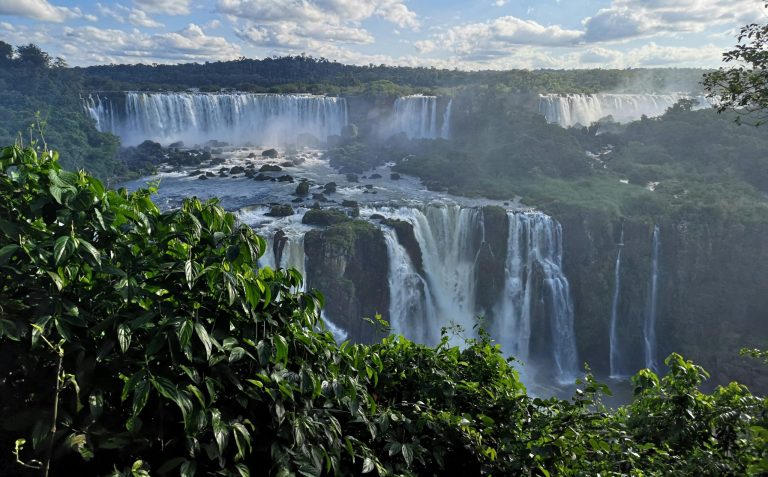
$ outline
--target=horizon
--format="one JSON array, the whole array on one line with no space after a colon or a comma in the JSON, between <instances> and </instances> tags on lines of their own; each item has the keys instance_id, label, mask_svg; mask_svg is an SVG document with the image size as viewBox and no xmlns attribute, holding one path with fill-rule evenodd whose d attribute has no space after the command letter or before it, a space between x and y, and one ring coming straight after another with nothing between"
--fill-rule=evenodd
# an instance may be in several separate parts
<instances>
[{"instance_id":1,"label":"horizon","mask_svg":"<svg viewBox=\"0 0 768 477\"><path fill-rule=\"evenodd\" d=\"M721 66L722 52L733 46L738 29L748 23L764 21L767 17L763 0L582 0L566 3L559 0L534 1L474 0L469 2L425 0L223 0L204 2L192 0L141 0L86 2L79 0L0 0L0 40L15 45L34 43L53 57L61 57L72 67L118 64L181 64L306 55L355 66L377 65L419 67L467 71L690 68L709 69Z\"/></svg>"}]
</instances>

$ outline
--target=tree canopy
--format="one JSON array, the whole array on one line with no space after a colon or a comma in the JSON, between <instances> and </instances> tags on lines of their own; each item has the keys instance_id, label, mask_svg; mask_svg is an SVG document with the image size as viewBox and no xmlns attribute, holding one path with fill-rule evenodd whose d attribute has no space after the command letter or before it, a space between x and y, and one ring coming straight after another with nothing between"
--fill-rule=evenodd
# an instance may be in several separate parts
<instances>
[{"instance_id":1,"label":"tree canopy","mask_svg":"<svg viewBox=\"0 0 768 477\"><path fill-rule=\"evenodd\" d=\"M704 85L709 92L719 103L719 110L733 109L743 114L736 119L741 122L742 118L756 125L762 124L768 120L768 75L768 24L758 24L754 23L742 27L737 37L738 44L733 49L723 53L723 62L732 63L736 66L725 68L721 68L717 71L705 75Z\"/></svg>"}]
</instances>

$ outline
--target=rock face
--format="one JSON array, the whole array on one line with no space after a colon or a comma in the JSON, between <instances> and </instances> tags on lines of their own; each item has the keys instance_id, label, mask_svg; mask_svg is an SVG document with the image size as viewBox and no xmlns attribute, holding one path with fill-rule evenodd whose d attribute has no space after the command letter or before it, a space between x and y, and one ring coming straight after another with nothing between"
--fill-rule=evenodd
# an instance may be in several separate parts
<instances>
[{"instance_id":1,"label":"rock face","mask_svg":"<svg viewBox=\"0 0 768 477\"><path fill-rule=\"evenodd\" d=\"M495 206L487 206L482 209L483 225L484 229L479 253L477 258L478 264L478 269L483 271L477 275L476 302L484 317L489 320L493 320L493 308L498 303L505 286L505 265L507 257L509 221L505 208Z\"/></svg>"},{"instance_id":2,"label":"rock face","mask_svg":"<svg viewBox=\"0 0 768 477\"><path fill-rule=\"evenodd\" d=\"M307 283L309 287L321 290L325 297L325 311L329 319L346 330L353 341L372 342L380 338L385 334L376 330L364 317L372 318L378 313L388 320L389 300L387 247L382 233L376 226L369 223L355 220L333 225L323 230L312 230L305 235L305 250L307 262Z\"/></svg>"},{"instance_id":3,"label":"rock face","mask_svg":"<svg viewBox=\"0 0 768 477\"><path fill-rule=\"evenodd\" d=\"M423 259L420 246L417 240L412 224L403 220L391 219L384 219L382 215L382 224L394 228L398 241L406 251L417 272L422 275L424 274Z\"/></svg>"},{"instance_id":4,"label":"rock face","mask_svg":"<svg viewBox=\"0 0 768 477\"><path fill-rule=\"evenodd\" d=\"M710 386L737 380L755 392L768 392L768 377L756 360L739 356L739 349L745 347L765 348L768 338L768 321L764 312L768 307L768 267L761 264L768 264L768 223L744 222L735 217L716 221L666 221L659 224L660 248L656 312L657 361L663 366L663 361L671 352L677 352L711 372ZM608 375L609 351L609 322L611 314L611 298L614 288L614 269L621 224L616 218L584 211L558 217L564 228L565 271L569 279L575 304L576 328L580 356L597 374ZM643 324L649 309L653 223L628 220L624 222L624 245L622 250L621 285L617 310L618 322L617 335L621 356L621 368L631 374L645 366L643 340Z\"/></svg>"}]
</instances>

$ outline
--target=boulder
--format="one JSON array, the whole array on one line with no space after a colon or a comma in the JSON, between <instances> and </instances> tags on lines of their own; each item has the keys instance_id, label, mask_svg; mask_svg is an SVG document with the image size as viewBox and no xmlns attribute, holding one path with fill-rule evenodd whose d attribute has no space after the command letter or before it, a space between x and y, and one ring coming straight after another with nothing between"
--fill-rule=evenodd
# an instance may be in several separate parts
<instances>
[{"instance_id":1,"label":"boulder","mask_svg":"<svg viewBox=\"0 0 768 477\"><path fill-rule=\"evenodd\" d=\"M306 181L301 181L297 186L296 188L295 195L302 197L309 195L310 189L309 183Z\"/></svg>"},{"instance_id":2,"label":"boulder","mask_svg":"<svg viewBox=\"0 0 768 477\"><path fill-rule=\"evenodd\" d=\"M285 204L280 204L278 205L273 205L270 210L266 215L272 217L284 217L289 216L294 214L294 211L291 205Z\"/></svg>"},{"instance_id":3,"label":"boulder","mask_svg":"<svg viewBox=\"0 0 768 477\"><path fill-rule=\"evenodd\" d=\"M261 166L259 170L261 172L279 172L283 170L280 166L272 164L266 164L262 166Z\"/></svg>"},{"instance_id":4,"label":"boulder","mask_svg":"<svg viewBox=\"0 0 768 477\"><path fill-rule=\"evenodd\" d=\"M335 193L337 189L337 184L334 182L330 182L324 185L324 192L328 194Z\"/></svg>"},{"instance_id":5,"label":"boulder","mask_svg":"<svg viewBox=\"0 0 768 477\"><path fill-rule=\"evenodd\" d=\"M273 149L268 149L262 152L263 157L273 158L277 158L279 154L277 150Z\"/></svg>"}]
</instances>

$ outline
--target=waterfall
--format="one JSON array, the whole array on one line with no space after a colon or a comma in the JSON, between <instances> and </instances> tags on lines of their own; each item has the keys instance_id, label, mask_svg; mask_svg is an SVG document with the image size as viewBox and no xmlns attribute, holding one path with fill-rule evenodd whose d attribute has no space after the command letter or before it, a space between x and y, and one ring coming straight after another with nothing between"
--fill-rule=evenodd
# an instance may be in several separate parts
<instances>
[{"instance_id":1,"label":"waterfall","mask_svg":"<svg viewBox=\"0 0 768 477\"><path fill-rule=\"evenodd\" d=\"M622 222L621 232L614 272L614 288L611 307L610 328L610 377L616 379L621 377L619 366L620 354L620 350L618 344L618 310L621 285L620 281L621 257L624 244L624 231Z\"/></svg>"},{"instance_id":2,"label":"waterfall","mask_svg":"<svg viewBox=\"0 0 768 477\"><path fill-rule=\"evenodd\" d=\"M658 370L657 354L656 349L656 327L658 280L659 271L660 235L660 229L658 225L654 225L652 237L651 264L651 271L649 289L649 299L643 330L645 367L655 372Z\"/></svg>"},{"instance_id":3,"label":"waterfall","mask_svg":"<svg viewBox=\"0 0 768 477\"><path fill-rule=\"evenodd\" d=\"M383 227L383 231L387 247L389 268L388 273L388 282L390 293L389 319L393 333L406 336L420 343L435 343L439 338L439 331L440 323L429 321L436 319L432 295L427 283L415 269L410 258L404 248L398 241L395 231L389 227Z\"/></svg>"},{"instance_id":4,"label":"waterfall","mask_svg":"<svg viewBox=\"0 0 768 477\"><path fill-rule=\"evenodd\" d=\"M439 98L435 96L413 95L398 98L395 100L392 117L392 122L388 130L388 134L404 133L411 139L426 139L449 138L450 128L452 100L448 101L439 121L438 119Z\"/></svg>"},{"instance_id":5,"label":"waterfall","mask_svg":"<svg viewBox=\"0 0 768 477\"><path fill-rule=\"evenodd\" d=\"M87 98L81 98L85 110L89 117L95 121L97 130L102 132L113 131L117 129L116 120L117 116L112 103L107 98L89 94Z\"/></svg>"},{"instance_id":6,"label":"waterfall","mask_svg":"<svg viewBox=\"0 0 768 477\"><path fill-rule=\"evenodd\" d=\"M291 143L301 134L309 134L324 142L331 135L339 134L347 122L346 101L342 98L302 94L198 93L150 93L128 92L125 98L125 111L118 121L113 110L110 123L98 108L86 108L96 120L100 131L113 133L121 137L125 144L137 144L147 139L167 144L178 141L183 141L192 144L200 144L210 140L217 140L235 144L253 143L274 145Z\"/></svg>"},{"instance_id":7,"label":"waterfall","mask_svg":"<svg viewBox=\"0 0 768 477\"><path fill-rule=\"evenodd\" d=\"M457 205L445 205L420 208L403 207L372 209L373 212L410 223L421 251L424 271L422 304L414 307L412 299L400 300L403 304L420 311L422 318L409 318L408 322L414 326L405 333L409 338L421 336L426 344L437 344L440 334L440 327L452 324L460 325L465 331L470 332L475 324L476 307L475 302L475 261L480 245L477 232L481 229L481 213L479 209L461 207ZM391 290L389 296L402 297L402 283L395 281L390 277ZM393 262L407 258L407 254L403 251L390 256L390 271L401 266ZM390 321L404 323L403 318L392 315ZM400 312L406 308L393 308L394 312ZM401 277L406 271L400 270Z\"/></svg>"},{"instance_id":8,"label":"waterfall","mask_svg":"<svg viewBox=\"0 0 768 477\"><path fill-rule=\"evenodd\" d=\"M663 115L666 110L682 99L691 99L695 101L694 109L701 109L710 107L710 103L705 96L692 96L680 93L660 94L600 94L545 94L539 96L539 109L549 123L558 124L563 127L571 127L576 125L587 126L609 116L616 122L623 123L638 120L644 115L648 117L657 117Z\"/></svg>"},{"instance_id":9,"label":"waterfall","mask_svg":"<svg viewBox=\"0 0 768 477\"><path fill-rule=\"evenodd\" d=\"M572 380L578 372L578 361L574 328L574 310L568 281L562 270L562 228L554 219L541 213L522 213L508 212L509 224L507 258L505 266L505 290L497 309L494 336L506 353L524 361L528 360L531 335L534 298L537 271L541 272L541 279L546 290L551 333L551 347L558 381L563 383Z\"/></svg>"}]
</instances>

